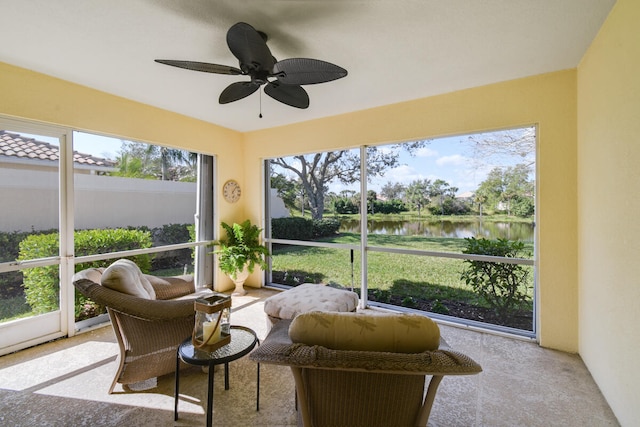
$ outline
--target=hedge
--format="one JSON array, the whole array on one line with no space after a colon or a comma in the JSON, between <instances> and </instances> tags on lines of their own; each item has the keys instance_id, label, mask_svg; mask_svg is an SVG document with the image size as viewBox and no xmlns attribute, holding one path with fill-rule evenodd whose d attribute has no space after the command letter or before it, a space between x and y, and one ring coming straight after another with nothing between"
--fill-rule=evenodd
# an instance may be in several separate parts
<instances>
[{"instance_id":1,"label":"hedge","mask_svg":"<svg viewBox=\"0 0 640 427\"><path fill-rule=\"evenodd\" d=\"M147 231L116 229L107 229L103 230L83 230L74 232L75 248L75 256L80 256L137 249L148 248L152 246L151 234ZM35 315L59 309L59 265L37 267L23 270L25 298ZM30 235L20 242L18 260L28 260L54 256L58 256L59 246L59 237L58 233ZM76 291L75 310L76 320L81 320L84 312L96 310L101 312L105 309L99 307ZM152 255L145 254L126 258L135 262L143 272L150 272ZM111 264L114 260L104 260L87 263L76 264L75 272L89 268L105 267Z\"/></svg>"},{"instance_id":2,"label":"hedge","mask_svg":"<svg viewBox=\"0 0 640 427\"><path fill-rule=\"evenodd\" d=\"M295 240L312 240L316 238L332 236L337 234L340 227L340 221L336 219L330 219L314 220L298 217L292 217L288 218L272 218L271 225L272 238L278 239Z\"/></svg>"}]
</instances>

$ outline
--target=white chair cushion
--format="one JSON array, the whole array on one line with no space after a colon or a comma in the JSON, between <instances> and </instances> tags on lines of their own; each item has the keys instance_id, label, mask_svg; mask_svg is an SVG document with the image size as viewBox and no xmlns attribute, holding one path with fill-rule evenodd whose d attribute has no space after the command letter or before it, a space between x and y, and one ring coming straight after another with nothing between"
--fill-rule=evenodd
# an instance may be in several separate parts
<instances>
[{"instance_id":1,"label":"white chair cushion","mask_svg":"<svg viewBox=\"0 0 640 427\"><path fill-rule=\"evenodd\" d=\"M350 312L356 310L358 302L358 295L354 292L334 288L319 284L311 284L303 284L268 298L265 302L264 306L264 310L267 315L279 319L292 319L302 313L314 311Z\"/></svg>"},{"instance_id":2,"label":"white chair cushion","mask_svg":"<svg viewBox=\"0 0 640 427\"><path fill-rule=\"evenodd\" d=\"M102 286L127 294L146 299L156 299L155 291L149 281L144 276L138 266L132 261L125 259L119 259L104 270L101 279Z\"/></svg>"},{"instance_id":3,"label":"white chair cushion","mask_svg":"<svg viewBox=\"0 0 640 427\"><path fill-rule=\"evenodd\" d=\"M341 313L312 312L298 315L292 322L289 329L289 336L294 343L303 343L307 345L317 345L335 350L380 351L402 353L418 353L438 349L440 342L440 333L438 325L428 317L416 314L385 314Z\"/></svg>"}]
</instances>

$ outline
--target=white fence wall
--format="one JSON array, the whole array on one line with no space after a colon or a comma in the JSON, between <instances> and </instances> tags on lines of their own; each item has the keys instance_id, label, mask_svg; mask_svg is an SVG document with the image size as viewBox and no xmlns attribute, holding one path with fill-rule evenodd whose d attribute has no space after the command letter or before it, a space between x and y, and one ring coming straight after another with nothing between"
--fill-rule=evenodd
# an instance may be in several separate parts
<instances>
[{"instance_id":1,"label":"white fence wall","mask_svg":"<svg viewBox=\"0 0 640 427\"><path fill-rule=\"evenodd\" d=\"M140 226L156 227L174 223L193 223L196 205L196 183L134 179L104 176L76 174L74 178L75 182L75 221L76 229L109 228ZM58 173L29 170L0 169L0 232L43 230L58 228Z\"/></svg>"}]
</instances>

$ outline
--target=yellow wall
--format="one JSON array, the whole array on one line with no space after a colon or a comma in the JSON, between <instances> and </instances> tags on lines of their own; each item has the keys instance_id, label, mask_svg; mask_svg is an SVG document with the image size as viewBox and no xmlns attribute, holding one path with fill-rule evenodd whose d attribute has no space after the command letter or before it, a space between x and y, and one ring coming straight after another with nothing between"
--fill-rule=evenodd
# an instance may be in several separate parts
<instances>
[{"instance_id":1,"label":"yellow wall","mask_svg":"<svg viewBox=\"0 0 640 427\"><path fill-rule=\"evenodd\" d=\"M539 129L537 206L539 212L536 229L539 255L539 332L542 345L572 352L578 351L576 236L576 70L571 70L521 79L294 125L242 134L5 64L0 64L0 113L135 139L178 146L218 156L218 184L235 177L243 187L243 197L238 205L219 204L219 219L225 221L241 220L246 217L259 222L262 217L262 159L272 156L432 137L537 124ZM216 283L226 290L231 282L218 273ZM259 285L260 276L254 273L247 284Z\"/></svg>"},{"instance_id":2,"label":"yellow wall","mask_svg":"<svg viewBox=\"0 0 640 427\"><path fill-rule=\"evenodd\" d=\"M576 71L569 70L452 93L284 127L247 133L245 137L245 181L249 183L261 182L260 167L261 159L275 156L388 142L440 136L536 124L539 128L537 206L539 214L537 220L539 263L539 281L540 339L542 345L576 353L578 348L577 331L576 198ZM260 218L259 187L255 187L246 209L250 217Z\"/></svg>"},{"instance_id":3,"label":"yellow wall","mask_svg":"<svg viewBox=\"0 0 640 427\"><path fill-rule=\"evenodd\" d=\"M640 234L640 99L640 33L637 26L640 21L640 3L635 0L619 0L578 67L578 252L580 351L582 357L622 425L638 425L640 418L640 372L637 361L640 353Z\"/></svg>"},{"instance_id":4,"label":"yellow wall","mask_svg":"<svg viewBox=\"0 0 640 427\"><path fill-rule=\"evenodd\" d=\"M8 65L0 63L0 114L157 143L164 143L218 156L218 184L235 177L244 189L242 201L236 205L219 204L219 218L227 222L248 217L254 221L262 219L262 159L275 156L480 131L534 124L539 126L537 206L537 224L540 337L542 345L568 351L578 350L622 425L634 425L640 417L637 403L640 398L640 375L635 362L640 350L640 262L636 259L640 251L640 171L640 48L640 33L636 28L640 18L640 3L635 0L619 0L577 69L527 78L274 129L242 134Z\"/></svg>"},{"instance_id":5,"label":"yellow wall","mask_svg":"<svg viewBox=\"0 0 640 427\"><path fill-rule=\"evenodd\" d=\"M242 134L225 128L98 91L0 62L0 115L16 117L119 137L172 146L217 156L216 180L220 184L231 178L237 179L244 188L243 174L237 159L243 155ZM216 195L219 201L217 214L220 220L230 222L244 219L244 200L232 205L222 201L219 190ZM234 285L228 278L218 272L215 281L221 291Z\"/></svg>"}]
</instances>

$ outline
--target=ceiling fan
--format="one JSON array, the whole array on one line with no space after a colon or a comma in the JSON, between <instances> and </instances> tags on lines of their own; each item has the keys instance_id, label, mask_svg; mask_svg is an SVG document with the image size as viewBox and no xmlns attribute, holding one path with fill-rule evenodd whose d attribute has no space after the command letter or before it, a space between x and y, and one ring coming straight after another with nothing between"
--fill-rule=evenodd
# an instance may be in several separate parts
<instances>
[{"instance_id":1,"label":"ceiling fan","mask_svg":"<svg viewBox=\"0 0 640 427\"><path fill-rule=\"evenodd\" d=\"M261 86L265 85L264 92L272 98L289 106L304 109L309 106L309 97L307 92L300 86L327 82L347 76L347 71L339 66L321 60L305 58L293 58L277 61L271 53L266 43L267 38L266 34L256 30L250 25L241 21L232 26L227 33L227 43L231 52L239 61L239 68L223 65L190 61L155 59L156 62L185 69L218 74L237 75L246 75L251 77L251 81L235 82L224 89L219 98L219 103L224 104L243 99L258 90Z\"/></svg>"}]
</instances>

